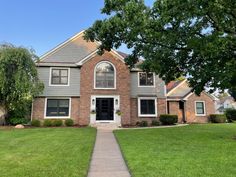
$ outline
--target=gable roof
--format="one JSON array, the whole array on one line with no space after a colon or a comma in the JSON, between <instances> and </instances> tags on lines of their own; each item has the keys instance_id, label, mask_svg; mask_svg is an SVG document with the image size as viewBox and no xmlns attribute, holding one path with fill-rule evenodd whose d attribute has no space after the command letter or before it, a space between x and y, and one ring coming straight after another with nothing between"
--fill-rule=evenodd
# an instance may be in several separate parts
<instances>
[{"instance_id":1,"label":"gable roof","mask_svg":"<svg viewBox=\"0 0 236 177\"><path fill-rule=\"evenodd\" d=\"M39 61L37 61L37 65L40 66L68 66L75 67L80 66L88 60L92 58L93 56L97 55L98 48L100 44L98 41L93 42L89 41L87 41L83 38L84 34L84 30L75 35L64 42L60 44L42 56L41 56ZM125 57L116 51L112 49L111 49L110 53L114 55L117 57L123 62Z\"/></svg>"},{"instance_id":2,"label":"gable roof","mask_svg":"<svg viewBox=\"0 0 236 177\"><path fill-rule=\"evenodd\" d=\"M78 62L90 54L97 50L98 44L95 42L88 42L85 40L83 38L84 31L81 31L81 32L70 38L64 42L48 52L41 57L39 62L42 63L74 63Z\"/></svg>"}]
</instances>

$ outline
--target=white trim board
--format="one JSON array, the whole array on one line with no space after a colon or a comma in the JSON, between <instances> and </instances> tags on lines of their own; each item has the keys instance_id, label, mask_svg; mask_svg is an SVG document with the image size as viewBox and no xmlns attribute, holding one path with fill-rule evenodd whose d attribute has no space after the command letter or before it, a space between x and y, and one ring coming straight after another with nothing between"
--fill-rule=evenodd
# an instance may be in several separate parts
<instances>
[{"instance_id":1,"label":"white trim board","mask_svg":"<svg viewBox=\"0 0 236 177\"><path fill-rule=\"evenodd\" d=\"M155 97L138 97L138 117L151 117L149 118L153 117L157 117L158 113L157 112L157 98ZM141 106L140 101L142 100L155 100L155 114L141 114Z\"/></svg>"},{"instance_id":2,"label":"white trim board","mask_svg":"<svg viewBox=\"0 0 236 177\"><path fill-rule=\"evenodd\" d=\"M55 97L57 98L51 97L45 97L44 112L44 119L67 119L71 118L71 97L61 97L63 98ZM58 116L56 117L46 116L47 106L47 100L49 99L58 99L56 100L65 99L69 99L69 115L67 116Z\"/></svg>"},{"instance_id":3,"label":"white trim board","mask_svg":"<svg viewBox=\"0 0 236 177\"><path fill-rule=\"evenodd\" d=\"M195 112L195 116L206 116L206 110L205 101L198 100L194 102ZM199 102L203 103L204 114L197 114L196 103L198 103Z\"/></svg>"},{"instance_id":4,"label":"white trim board","mask_svg":"<svg viewBox=\"0 0 236 177\"><path fill-rule=\"evenodd\" d=\"M156 82L156 76L154 72L150 72L153 74L153 85L148 86L150 85L145 86L141 85L140 84L140 73L147 73L145 72L137 72L138 76L138 87L151 88L155 88Z\"/></svg>"},{"instance_id":5,"label":"white trim board","mask_svg":"<svg viewBox=\"0 0 236 177\"><path fill-rule=\"evenodd\" d=\"M57 86L61 87L66 86L70 86L70 68L66 67L50 67L49 80L49 86L52 87L54 86L59 87ZM68 83L66 85L60 84L53 84L51 83L52 75L52 69L67 69L68 71Z\"/></svg>"},{"instance_id":6,"label":"white trim board","mask_svg":"<svg viewBox=\"0 0 236 177\"><path fill-rule=\"evenodd\" d=\"M43 61L44 60L46 56L51 55L57 51L59 49L66 45L70 42L76 39L82 35L80 34L83 34L85 30L82 30L82 31L76 34L70 38L58 45L54 48L50 50L40 57L39 61Z\"/></svg>"},{"instance_id":7,"label":"white trim board","mask_svg":"<svg viewBox=\"0 0 236 177\"><path fill-rule=\"evenodd\" d=\"M112 90L116 89L116 78L117 76L116 75L117 71L116 73L116 68L114 64L109 61L104 60L99 62L98 62L94 68L94 81L92 82L94 82L93 86L94 84L94 89L99 89L106 90L106 89L110 90L113 89ZM96 69L99 64L103 64L101 63L106 63L111 64L114 69L114 87L113 88L97 88L96 85Z\"/></svg>"},{"instance_id":8,"label":"white trim board","mask_svg":"<svg viewBox=\"0 0 236 177\"><path fill-rule=\"evenodd\" d=\"M183 81L171 90L167 93L167 97L168 96L175 90L180 86L188 80L186 79L183 80Z\"/></svg>"}]
</instances>

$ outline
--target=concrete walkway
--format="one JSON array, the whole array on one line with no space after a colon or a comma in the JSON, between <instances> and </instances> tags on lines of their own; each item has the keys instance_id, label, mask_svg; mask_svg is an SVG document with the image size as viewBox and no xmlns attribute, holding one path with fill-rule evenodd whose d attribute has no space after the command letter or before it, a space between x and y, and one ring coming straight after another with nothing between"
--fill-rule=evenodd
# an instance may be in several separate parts
<instances>
[{"instance_id":1,"label":"concrete walkway","mask_svg":"<svg viewBox=\"0 0 236 177\"><path fill-rule=\"evenodd\" d=\"M115 138L112 132L112 129L103 128L99 128L98 127L96 140L89 171L88 173L88 177L128 177L132 176L130 174L123 158L120 150Z\"/></svg>"}]
</instances>

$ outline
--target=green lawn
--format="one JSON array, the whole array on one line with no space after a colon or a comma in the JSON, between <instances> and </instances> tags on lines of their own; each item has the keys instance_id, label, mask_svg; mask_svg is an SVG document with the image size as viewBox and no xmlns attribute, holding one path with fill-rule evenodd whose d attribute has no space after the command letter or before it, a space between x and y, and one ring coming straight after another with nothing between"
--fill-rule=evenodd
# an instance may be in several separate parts
<instances>
[{"instance_id":1,"label":"green lawn","mask_svg":"<svg viewBox=\"0 0 236 177\"><path fill-rule=\"evenodd\" d=\"M206 125L193 125L182 127L177 127L161 129L150 129L128 130L121 130L115 131L115 133L129 168L134 177L236 177L236 124L208 124Z\"/></svg>"},{"instance_id":2,"label":"green lawn","mask_svg":"<svg viewBox=\"0 0 236 177\"><path fill-rule=\"evenodd\" d=\"M92 128L36 128L34 129L0 129L0 176L3 177L57 177L61 176L66 177L84 177L86 176L93 147L95 140L96 130Z\"/></svg>"}]
</instances>

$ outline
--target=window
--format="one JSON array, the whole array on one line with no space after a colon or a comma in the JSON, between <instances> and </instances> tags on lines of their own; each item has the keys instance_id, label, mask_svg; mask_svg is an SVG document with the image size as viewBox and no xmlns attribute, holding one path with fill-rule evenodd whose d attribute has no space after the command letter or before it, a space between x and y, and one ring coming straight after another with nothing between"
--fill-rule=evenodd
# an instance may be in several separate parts
<instances>
[{"instance_id":1,"label":"window","mask_svg":"<svg viewBox=\"0 0 236 177\"><path fill-rule=\"evenodd\" d=\"M54 70L52 67L51 72L51 83L49 84L54 85L69 85L68 77L69 73L69 69L59 69L55 68Z\"/></svg>"},{"instance_id":2,"label":"window","mask_svg":"<svg viewBox=\"0 0 236 177\"><path fill-rule=\"evenodd\" d=\"M107 62L102 62L98 64L95 69L95 88L115 88L115 71L113 65Z\"/></svg>"},{"instance_id":3,"label":"window","mask_svg":"<svg viewBox=\"0 0 236 177\"><path fill-rule=\"evenodd\" d=\"M70 106L69 99L47 99L46 116L47 117L68 117L69 115L69 108Z\"/></svg>"},{"instance_id":4,"label":"window","mask_svg":"<svg viewBox=\"0 0 236 177\"><path fill-rule=\"evenodd\" d=\"M197 115L204 116L205 114L205 102L201 101L196 101L195 104L195 114Z\"/></svg>"},{"instance_id":5,"label":"window","mask_svg":"<svg viewBox=\"0 0 236 177\"><path fill-rule=\"evenodd\" d=\"M139 76L139 86L154 86L154 73L139 72L138 74Z\"/></svg>"},{"instance_id":6,"label":"window","mask_svg":"<svg viewBox=\"0 0 236 177\"><path fill-rule=\"evenodd\" d=\"M138 101L138 112L140 117L156 117L157 115L157 107L156 98L139 98Z\"/></svg>"}]
</instances>

